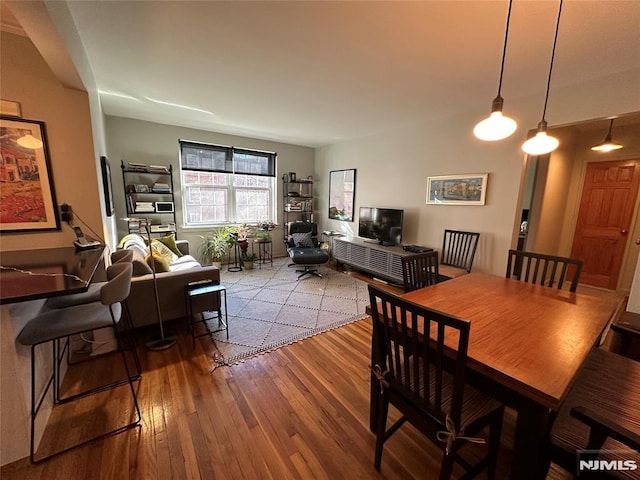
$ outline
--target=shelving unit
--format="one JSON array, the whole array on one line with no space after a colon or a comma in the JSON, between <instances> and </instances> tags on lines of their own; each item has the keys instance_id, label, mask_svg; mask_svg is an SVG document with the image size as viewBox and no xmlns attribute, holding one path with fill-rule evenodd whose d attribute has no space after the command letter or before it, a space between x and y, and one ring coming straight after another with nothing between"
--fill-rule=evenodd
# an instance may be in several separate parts
<instances>
[{"instance_id":1,"label":"shelving unit","mask_svg":"<svg viewBox=\"0 0 640 480\"><path fill-rule=\"evenodd\" d=\"M288 173L283 176L283 206L284 228L284 240L286 241L288 233L288 227L291 222L313 222L313 180L309 179L301 179L291 180Z\"/></svg>"},{"instance_id":2,"label":"shelving unit","mask_svg":"<svg viewBox=\"0 0 640 480\"><path fill-rule=\"evenodd\" d=\"M121 161L123 180L125 204L128 218L136 220L128 220L128 233L145 233L145 225L150 222L151 234L164 235L168 233L176 233L176 220L173 181L172 166L148 165Z\"/></svg>"}]
</instances>

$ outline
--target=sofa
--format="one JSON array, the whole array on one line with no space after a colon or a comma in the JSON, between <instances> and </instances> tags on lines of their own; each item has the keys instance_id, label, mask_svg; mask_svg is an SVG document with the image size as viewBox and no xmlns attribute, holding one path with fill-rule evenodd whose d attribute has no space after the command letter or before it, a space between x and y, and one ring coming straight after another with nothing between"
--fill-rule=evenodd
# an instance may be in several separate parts
<instances>
[{"instance_id":1,"label":"sofa","mask_svg":"<svg viewBox=\"0 0 640 480\"><path fill-rule=\"evenodd\" d=\"M179 319L186 315L185 294L185 287L188 283L206 281L220 282L220 271L218 267L212 266L201 266L199 262L189 254L189 243L185 240L174 240L170 237L164 237L160 239L153 239L154 255L161 240L172 247L167 247L175 254L166 265L155 262L156 268L156 275L162 319L164 321ZM119 244L119 248L133 250L134 275L132 279L130 294L127 303L134 326L139 327L158 323L152 271L149 265L150 260L146 243L140 235L130 234L123 238ZM210 305L194 305L194 311L213 310L218 308L217 304ZM203 302L215 303L215 299L202 299Z\"/></svg>"}]
</instances>

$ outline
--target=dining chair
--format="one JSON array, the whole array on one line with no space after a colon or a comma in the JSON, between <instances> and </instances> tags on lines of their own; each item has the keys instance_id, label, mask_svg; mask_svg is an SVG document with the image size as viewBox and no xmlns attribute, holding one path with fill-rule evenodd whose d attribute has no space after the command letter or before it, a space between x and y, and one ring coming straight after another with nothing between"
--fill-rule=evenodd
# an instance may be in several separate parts
<instances>
[{"instance_id":1,"label":"dining chair","mask_svg":"<svg viewBox=\"0 0 640 480\"><path fill-rule=\"evenodd\" d=\"M626 311L610 326L612 337L611 345L609 350L629 358L640 362L640 314L632 312Z\"/></svg>"},{"instance_id":2,"label":"dining chair","mask_svg":"<svg viewBox=\"0 0 640 480\"><path fill-rule=\"evenodd\" d=\"M117 340L121 344L118 326L122 312L121 304L129 295L133 266L129 263L117 263L107 269L107 281L100 290L100 301L47 311L30 320L16 337L20 344L31 347L31 409L30 456L31 463L38 463L98 439L139 425L141 417L135 389L133 383L135 376L131 374L124 350L119 348L120 354L126 374L124 378L63 397L60 391L61 371L60 367L64 356L60 346L61 340L66 340L63 350L68 348L69 337L98 329L111 327ZM36 459L35 440L35 424L37 415L49 390L53 386L53 405L67 403L91 395L118 387L125 384L129 386L134 410L122 405L116 410L137 417L122 426L117 427L70 446ZM36 380L36 346L51 343L53 371L44 382L44 391L36 399L36 385L42 384ZM102 405L96 405L96 409L104 410Z\"/></svg>"},{"instance_id":3,"label":"dining chair","mask_svg":"<svg viewBox=\"0 0 640 480\"><path fill-rule=\"evenodd\" d=\"M627 479L638 479L640 467L640 388L640 363L600 348L593 348L587 358L554 421L549 436L549 461L580 477L604 479L608 478ZM639 470L614 470L601 468L596 473L588 468L597 468L599 464L583 463L579 460L586 462L594 461L619 462L615 465L623 465L626 460L634 460Z\"/></svg>"},{"instance_id":4,"label":"dining chair","mask_svg":"<svg viewBox=\"0 0 640 480\"><path fill-rule=\"evenodd\" d=\"M369 291L373 325L372 348L372 395L379 396L374 404L376 441L374 467L380 471L384 443L407 421L443 450L439 479L449 479L454 462L458 461L468 472L468 479L487 468L489 479L495 478L497 456L500 439L504 406L495 400L467 385L464 380L470 327L469 322L418 305L369 284ZM485 427L489 427L488 454L473 466L459 456L459 450L466 442L485 443L485 438L475 438ZM387 429L388 405L392 405L403 414L400 419ZM423 331L431 331L431 340L424 341Z\"/></svg>"},{"instance_id":5,"label":"dining chair","mask_svg":"<svg viewBox=\"0 0 640 480\"><path fill-rule=\"evenodd\" d=\"M438 251L433 251L406 256L401 257L403 276L404 291L408 292L438 283L439 279L438 256Z\"/></svg>"},{"instance_id":6,"label":"dining chair","mask_svg":"<svg viewBox=\"0 0 640 480\"><path fill-rule=\"evenodd\" d=\"M506 278L512 278L526 282L552 287L555 285L558 289L562 289L565 281L570 282L569 292L575 292L576 291L583 266L583 261L579 259L537 253L510 249L508 255Z\"/></svg>"},{"instance_id":7,"label":"dining chair","mask_svg":"<svg viewBox=\"0 0 640 480\"><path fill-rule=\"evenodd\" d=\"M440 262L439 273L441 280L446 280L464 275L470 273L474 260L480 235L480 233L445 229L444 233L442 250L440 256Z\"/></svg>"}]
</instances>

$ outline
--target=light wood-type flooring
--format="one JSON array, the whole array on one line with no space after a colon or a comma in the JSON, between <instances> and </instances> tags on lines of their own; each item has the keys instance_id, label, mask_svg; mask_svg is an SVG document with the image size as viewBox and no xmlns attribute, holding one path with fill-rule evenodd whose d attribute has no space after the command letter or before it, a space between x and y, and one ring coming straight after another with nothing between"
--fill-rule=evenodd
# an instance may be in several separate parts
<instances>
[{"instance_id":1,"label":"light wood-type flooring","mask_svg":"<svg viewBox=\"0 0 640 480\"><path fill-rule=\"evenodd\" d=\"M7 480L138 479L332 479L384 479L397 480L437 478L441 452L409 425L405 425L386 443L380 474L373 467L374 437L368 429L370 321L362 320L256 357L234 366L213 368L211 359L214 349L209 339L201 337L192 350L191 339L183 326L173 326L179 332L178 345L159 353L139 346L144 372L137 388L143 419L140 427L88 445L34 467L25 459L3 467L0 477ZM94 396L55 409L49 421L42 447L63 446L66 439L77 439L102 427L108 416L126 416L132 410L125 388ZM74 388L74 378L101 378L114 371L117 359L106 356L74 367L65 382ZM500 455L499 479L507 477L511 454L515 414L507 409ZM552 467L548 479L571 478L565 473Z\"/></svg>"}]
</instances>

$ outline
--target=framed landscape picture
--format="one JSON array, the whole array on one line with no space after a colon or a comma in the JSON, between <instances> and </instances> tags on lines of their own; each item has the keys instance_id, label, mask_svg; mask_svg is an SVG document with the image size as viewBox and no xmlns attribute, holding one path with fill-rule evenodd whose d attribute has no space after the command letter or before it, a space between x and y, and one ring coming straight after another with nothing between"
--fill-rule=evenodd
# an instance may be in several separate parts
<instances>
[{"instance_id":1,"label":"framed landscape picture","mask_svg":"<svg viewBox=\"0 0 640 480\"><path fill-rule=\"evenodd\" d=\"M44 122L1 116L0 121L0 180L2 184L0 195L0 232L59 230L60 226L55 195L47 149Z\"/></svg>"},{"instance_id":2,"label":"framed landscape picture","mask_svg":"<svg viewBox=\"0 0 640 480\"><path fill-rule=\"evenodd\" d=\"M471 174L428 177L426 203L431 204L454 205L484 205L487 185L488 173L482 174Z\"/></svg>"}]
</instances>

